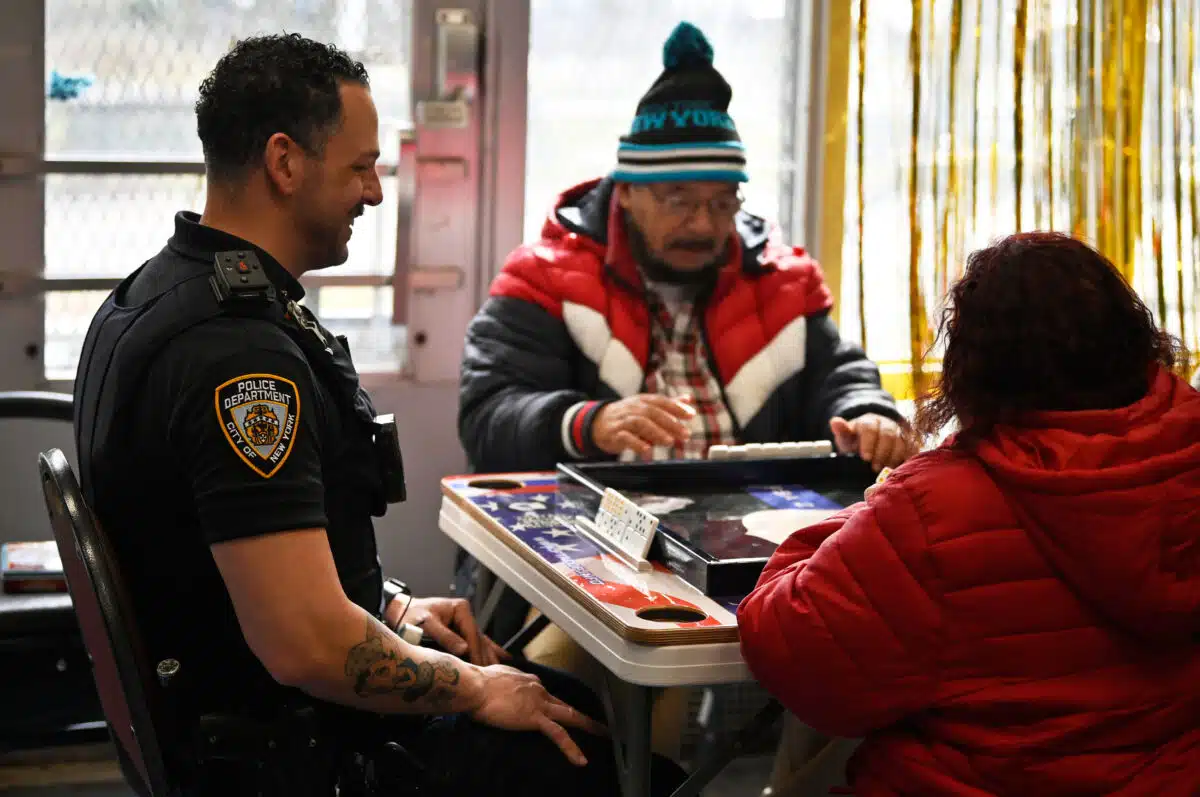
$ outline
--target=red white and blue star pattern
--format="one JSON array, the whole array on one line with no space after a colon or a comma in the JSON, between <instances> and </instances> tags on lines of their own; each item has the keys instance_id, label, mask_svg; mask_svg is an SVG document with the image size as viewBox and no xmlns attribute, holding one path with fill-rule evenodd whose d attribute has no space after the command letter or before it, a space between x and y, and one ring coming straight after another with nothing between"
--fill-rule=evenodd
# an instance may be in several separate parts
<instances>
[{"instance_id":1,"label":"red white and blue star pattern","mask_svg":"<svg viewBox=\"0 0 1200 797\"><path fill-rule=\"evenodd\" d=\"M736 608L742 596L715 599L703 596L660 564L650 573L637 573L605 553L577 529L577 516L591 517L594 511L558 491L558 483L554 474L520 474L512 476L464 476L444 480L444 484L504 528L538 557L600 603L627 626L657 631L667 624L690 629L736 629ZM837 508L823 496L798 488L779 487L756 490L753 495L769 507L780 509ZM697 621L668 623L645 619L637 613L651 607L685 607L697 611ZM513 489L496 489L480 485L480 481L495 483L508 478L521 484Z\"/></svg>"}]
</instances>

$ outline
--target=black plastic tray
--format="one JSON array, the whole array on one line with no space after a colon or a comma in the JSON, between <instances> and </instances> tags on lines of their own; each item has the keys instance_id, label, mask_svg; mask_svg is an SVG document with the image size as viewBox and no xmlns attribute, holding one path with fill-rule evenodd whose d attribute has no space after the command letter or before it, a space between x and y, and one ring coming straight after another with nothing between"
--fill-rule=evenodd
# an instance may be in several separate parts
<instances>
[{"instance_id":1,"label":"black plastic tray","mask_svg":"<svg viewBox=\"0 0 1200 797\"><path fill-rule=\"evenodd\" d=\"M736 512L771 508L766 504L759 504L749 491L777 487L811 491L831 503L844 507L861 500L864 490L874 482L876 476L865 462L851 455L814 458L738 460L671 461L640 463L558 463L559 494L584 508L589 516L594 514L607 487L639 500L647 496L684 497L696 503L686 511L658 514L661 524L648 558L662 563L710 597L739 598L752 591L774 547L767 541L747 536ZM718 530L715 537L725 536L718 546L706 546L701 538L715 539L707 533L712 523L730 523L725 532ZM690 515L705 514L704 535L689 531L686 519ZM709 508L728 519L708 519Z\"/></svg>"}]
</instances>

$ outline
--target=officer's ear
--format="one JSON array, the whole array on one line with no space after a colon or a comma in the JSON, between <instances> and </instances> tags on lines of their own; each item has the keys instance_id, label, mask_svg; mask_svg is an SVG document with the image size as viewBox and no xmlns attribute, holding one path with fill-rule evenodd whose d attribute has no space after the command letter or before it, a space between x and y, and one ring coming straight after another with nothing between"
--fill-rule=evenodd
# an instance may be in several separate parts
<instances>
[{"instance_id":1,"label":"officer's ear","mask_svg":"<svg viewBox=\"0 0 1200 797\"><path fill-rule=\"evenodd\" d=\"M283 195L290 196L298 191L303 181L307 157L305 152L295 140L283 133L276 133L269 138L264 149L264 165L267 177L272 186Z\"/></svg>"}]
</instances>

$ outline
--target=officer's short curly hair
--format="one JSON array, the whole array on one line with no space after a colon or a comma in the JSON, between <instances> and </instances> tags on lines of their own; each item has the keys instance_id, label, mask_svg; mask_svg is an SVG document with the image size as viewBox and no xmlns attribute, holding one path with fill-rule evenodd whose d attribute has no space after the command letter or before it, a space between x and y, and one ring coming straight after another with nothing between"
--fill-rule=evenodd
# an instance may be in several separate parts
<instances>
[{"instance_id":1,"label":"officer's short curly hair","mask_svg":"<svg viewBox=\"0 0 1200 797\"><path fill-rule=\"evenodd\" d=\"M197 129L210 179L233 180L244 176L260 160L268 138L277 133L285 133L307 151L319 155L329 134L335 129L341 114L340 85L347 82L369 86L367 69L338 48L293 34L248 37L236 43L202 82L196 107Z\"/></svg>"}]
</instances>

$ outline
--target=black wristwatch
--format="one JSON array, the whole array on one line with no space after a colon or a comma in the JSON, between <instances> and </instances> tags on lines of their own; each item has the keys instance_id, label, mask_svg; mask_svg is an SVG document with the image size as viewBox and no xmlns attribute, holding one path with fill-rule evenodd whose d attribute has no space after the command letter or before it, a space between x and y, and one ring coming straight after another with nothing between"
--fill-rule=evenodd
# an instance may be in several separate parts
<instances>
[{"instance_id":1,"label":"black wristwatch","mask_svg":"<svg viewBox=\"0 0 1200 797\"><path fill-rule=\"evenodd\" d=\"M391 603L398 598L402 597L411 602L412 594L407 584L395 578L388 578L384 580L382 587L383 599L379 617L384 617Z\"/></svg>"},{"instance_id":2,"label":"black wristwatch","mask_svg":"<svg viewBox=\"0 0 1200 797\"><path fill-rule=\"evenodd\" d=\"M411 592L405 583L395 578L386 578L383 584L383 603L381 608L380 617L385 619L389 607L395 599L404 599L404 607L397 621L388 625L394 632L399 633L404 618L408 611L413 599Z\"/></svg>"}]
</instances>

